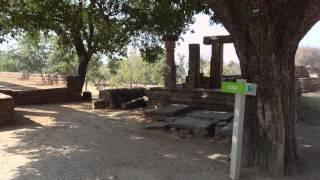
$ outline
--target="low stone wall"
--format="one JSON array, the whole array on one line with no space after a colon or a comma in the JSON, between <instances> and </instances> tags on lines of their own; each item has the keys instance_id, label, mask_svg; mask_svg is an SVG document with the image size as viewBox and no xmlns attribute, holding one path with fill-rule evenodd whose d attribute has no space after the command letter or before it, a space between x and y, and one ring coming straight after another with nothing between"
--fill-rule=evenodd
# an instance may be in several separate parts
<instances>
[{"instance_id":1,"label":"low stone wall","mask_svg":"<svg viewBox=\"0 0 320 180\"><path fill-rule=\"evenodd\" d=\"M51 85L65 85L67 82L66 76L51 74L35 74L16 72L0 72L0 76L3 77L10 78L8 79L25 80L29 80L35 82Z\"/></svg>"},{"instance_id":2,"label":"low stone wall","mask_svg":"<svg viewBox=\"0 0 320 180\"><path fill-rule=\"evenodd\" d=\"M7 95L3 94L0 93L0 125L6 124L12 122L14 119L14 109L15 105L14 100L13 98Z\"/></svg>"},{"instance_id":3,"label":"low stone wall","mask_svg":"<svg viewBox=\"0 0 320 180\"><path fill-rule=\"evenodd\" d=\"M80 101L81 99L81 92L75 92L67 88L58 88L54 89L46 89L40 90L20 91L14 91L0 90L0 93L6 94L12 96L14 99L16 105L26 105L47 104L60 103L71 102Z\"/></svg>"},{"instance_id":4,"label":"low stone wall","mask_svg":"<svg viewBox=\"0 0 320 180\"><path fill-rule=\"evenodd\" d=\"M70 102L81 101L81 88L80 79L77 77L68 76L67 81L67 88L60 88L46 89L28 90L24 91L16 90L0 90L0 93L2 93L10 96L13 97L14 101L16 105L29 105L44 104L63 103Z\"/></svg>"},{"instance_id":5,"label":"low stone wall","mask_svg":"<svg viewBox=\"0 0 320 180\"><path fill-rule=\"evenodd\" d=\"M320 91L320 78L298 78L297 80L297 84L298 92L302 93L306 93L311 92Z\"/></svg>"},{"instance_id":6,"label":"low stone wall","mask_svg":"<svg viewBox=\"0 0 320 180\"><path fill-rule=\"evenodd\" d=\"M149 99L148 106L164 105L175 104L185 104L190 106L195 109L204 109L222 111L233 112L234 106L234 95L222 93L218 91L205 89L174 89L154 88L150 88L152 89L145 91Z\"/></svg>"}]
</instances>

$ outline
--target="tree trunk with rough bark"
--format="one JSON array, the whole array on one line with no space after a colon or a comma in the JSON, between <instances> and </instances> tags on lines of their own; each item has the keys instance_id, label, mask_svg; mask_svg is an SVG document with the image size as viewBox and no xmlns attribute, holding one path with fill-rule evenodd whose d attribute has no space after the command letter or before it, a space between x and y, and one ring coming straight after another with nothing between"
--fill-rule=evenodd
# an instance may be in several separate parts
<instances>
[{"instance_id":1,"label":"tree trunk with rough bark","mask_svg":"<svg viewBox=\"0 0 320 180\"><path fill-rule=\"evenodd\" d=\"M87 70L88 65L91 58L87 57L86 55L82 54L83 55L78 55L78 60L79 62L77 71L78 75L80 78L81 87L83 87L85 81Z\"/></svg>"},{"instance_id":2,"label":"tree trunk with rough bark","mask_svg":"<svg viewBox=\"0 0 320 180\"><path fill-rule=\"evenodd\" d=\"M175 57L175 53L174 55L175 49L175 42L176 42L178 38L176 36L172 36L166 35L168 36L164 36L163 39L165 41L166 57L166 63L164 77L165 83L165 87L168 88L176 88L176 72Z\"/></svg>"},{"instance_id":3,"label":"tree trunk with rough bark","mask_svg":"<svg viewBox=\"0 0 320 180\"><path fill-rule=\"evenodd\" d=\"M288 0L276 1L258 0L254 1L242 0L207 0L210 7L214 10L215 14L233 37L235 46L240 62L242 72L242 76L250 82L258 83L257 97L248 97L246 107L245 122L244 126L243 165L251 167L257 167L268 171L275 175L289 175L298 173L299 161L295 136L296 102L295 70L294 57L300 41L306 33L320 18L320 1L314 0Z\"/></svg>"},{"instance_id":4,"label":"tree trunk with rough bark","mask_svg":"<svg viewBox=\"0 0 320 180\"><path fill-rule=\"evenodd\" d=\"M243 156L244 161L244 165L251 166L257 166L263 169L266 169L276 175L291 174L298 172L298 157L296 149L295 129L296 111L296 94L294 57L296 51L285 52L286 45L276 40L272 42L268 42L267 45L260 45L260 47L264 47L262 52L253 51L257 53L249 53L248 63L245 71L242 76L250 82L254 82L258 84L258 92L256 97L248 97L246 108L246 116L244 127L244 152ZM285 47L280 51L275 49L280 43Z\"/></svg>"},{"instance_id":5,"label":"tree trunk with rough bark","mask_svg":"<svg viewBox=\"0 0 320 180\"><path fill-rule=\"evenodd\" d=\"M90 60L91 60L92 54L86 48L79 34L75 34L73 38L73 44L76 50L77 55L78 59L78 64L77 73L80 79L80 82L82 88L85 82L87 72L87 68Z\"/></svg>"}]
</instances>

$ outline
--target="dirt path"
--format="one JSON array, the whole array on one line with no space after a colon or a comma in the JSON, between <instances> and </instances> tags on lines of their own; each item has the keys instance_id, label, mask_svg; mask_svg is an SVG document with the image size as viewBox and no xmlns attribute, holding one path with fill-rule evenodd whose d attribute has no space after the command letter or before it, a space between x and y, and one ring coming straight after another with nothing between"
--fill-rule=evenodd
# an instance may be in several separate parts
<instances>
[{"instance_id":1,"label":"dirt path","mask_svg":"<svg viewBox=\"0 0 320 180\"><path fill-rule=\"evenodd\" d=\"M149 131L141 129L143 120L139 111L134 112L122 111L92 111L89 104L68 104L63 105L28 106L17 108L19 120L15 125L0 128L0 180L15 179L92 179L145 180L211 180L228 179L229 163L228 159L230 148L230 139L203 139L199 138L181 139L175 134L159 131ZM297 130L301 157L304 163L305 170L304 174L298 177L282 178L286 179L320 179L320 123L314 120L314 124L299 122ZM271 179L259 176L249 171L244 170L242 179ZM310 109L306 100L303 108ZM320 117L320 108L316 117Z\"/></svg>"}]
</instances>

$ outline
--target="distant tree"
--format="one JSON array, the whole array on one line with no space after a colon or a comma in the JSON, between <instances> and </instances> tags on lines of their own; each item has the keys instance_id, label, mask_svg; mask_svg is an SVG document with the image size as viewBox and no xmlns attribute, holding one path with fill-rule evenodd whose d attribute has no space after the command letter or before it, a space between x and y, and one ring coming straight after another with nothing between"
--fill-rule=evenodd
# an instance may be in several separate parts
<instances>
[{"instance_id":1,"label":"distant tree","mask_svg":"<svg viewBox=\"0 0 320 180\"><path fill-rule=\"evenodd\" d=\"M45 41L47 40L43 39L34 39L34 38L27 35L25 35L18 39L17 49L13 52L12 58L17 60L17 69L20 71L30 73L40 73L44 72L47 66L46 60L48 56L50 47L49 46Z\"/></svg>"},{"instance_id":2,"label":"distant tree","mask_svg":"<svg viewBox=\"0 0 320 180\"><path fill-rule=\"evenodd\" d=\"M134 84L141 85L159 85L163 84L163 70L164 66L163 61L160 61L152 63L145 62L140 56L134 55L136 56L131 56L127 59L120 61L117 70L110 80L110 85L113 86L119 87L120 86L126 86L133 87Z\"/></svg>"},{"instance_id":3,"label":"distant tree","mask_svg":"<svg viewBox=\"0 0 320 180\"><path fill-rule=\"evenodd\" d=\"M70 47L62 47L57 41L57 39L54 39L53 45L47 59L48 67L47 71L48 73L64 75L77 75L77 68L78 64L77 55L75 50L72 46Z\"/></svg>"},{"instance_id":4,"label":"distant tree","mask_svg":"<svg viewBox=\"0 0 320 180\"><path fill-rule=\"evenodd\" d=\"M186 56L181 54L178 54L178 58L177 60L178 62L176 66L177 76L177 81L178 83L182 83L185 82L187 74L185 64L186 66L185 62L186 64L185 60L186 62Z\"/></svg>"},{"instance_id":5,"label":"distant tree","mask_svg":"<svg viewBox=\"0 0 320 180\"><path fill-rule=\"evenodd\" d=\"M12 58L12 56L14 52L10 51L0 51L0 71L3 72L17 72L19 71L17 65L18 63L16 59Z\"/></svg>"},{"instance_id":6,"label":"distant tree","mask_svg":"<svg viewBox=\"0 0 320 180\"><path fill-rule=\"evenodd\" d=\"M223 66L223 75L241 75L241 73L240 64L237 63L233 61L230 61L229 63Z\"/></svg>"},{"instance_id":7,"label":"distant tree","mask_svg":"<svg viewBox=\"0 0 320 180\"><path fill-rule=\"evenodd\" d=\"M297 52L296 54L295 61L297 65L307 66L311 66L313 67L318 66L316 67L320 66L320 48L312 47L300 47Z\"/></svg>"},{"instance_id":8,"label":"distant tree","mask_svg":"<svg viewBox=\"0 0 320 180\"><path fill-rule=\"evenodd\" d=\"M200 60L200 72L204 74L202 75L209 77L210 75L210 60L206 59L203 57L201 57Z\"/></svg>"},{"instance_id":9,"label":"distant tree","mask_svg":"<svg viewBox=\"0 0 320 180\"><path fill-rule=\"evenodd\" d=\"M105 75L108 75L104 73L107 71L103 71L103 68L106 68L103 63L100 56L96 55L94 56L93 56L88 66L88 71L86 75L85 85L85 89L87 92L88 88L88 84L90 83L95 86L98 90L102 89L101 86L101 85L106 83L108 77Z\"/></svg>"},{"instance_id":10,"label":"distant tree","mask_svg":"<svg viewBox=\"0 0 320 180\"><path fill-rule=\"evenodd\" d=\"M78 61L77 73L80 77L82 85L84 83L88 65L93 55L97 53L102 53L110 59L120 56L126 56L126 47L131 36L130 31L126 25L127 19L128 17L123 10L122 1L106 1L102 3L104 1L89 0L91 1L77 0L73 1L65 0L58 1L54 0L41 1L33 0L24 1L16 0L12 0L10 3L10 8L8 11L7 16L11 18L11 22L17 27L34 34L42 31L49 34L52 33L56 34L59 38L62 45L73 46L77 55Z\"/></svg>"}]
</instances>

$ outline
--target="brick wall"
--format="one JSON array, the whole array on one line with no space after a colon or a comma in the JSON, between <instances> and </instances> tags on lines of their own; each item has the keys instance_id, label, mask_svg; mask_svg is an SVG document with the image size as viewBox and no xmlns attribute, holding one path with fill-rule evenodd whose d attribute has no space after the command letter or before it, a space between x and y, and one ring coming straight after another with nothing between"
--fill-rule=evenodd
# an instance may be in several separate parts
<instances>
[{"instance_id":1,"label":"brick wall","mask_svg":"<svg viewBox=\"0 0 320 180\"><path fill-rule=\"evenodd\" d=\"M172 89L156 88L152 88L146 91L146 93L149 98L148 106L163 105L174 104L172 103L179 104L186 104L191 106L196 109L207 109L212 110L227 111L232 112L234 107L234 95L229 94L225 94L214 90L202 89Z\"/></svg>"}]
</instances>

